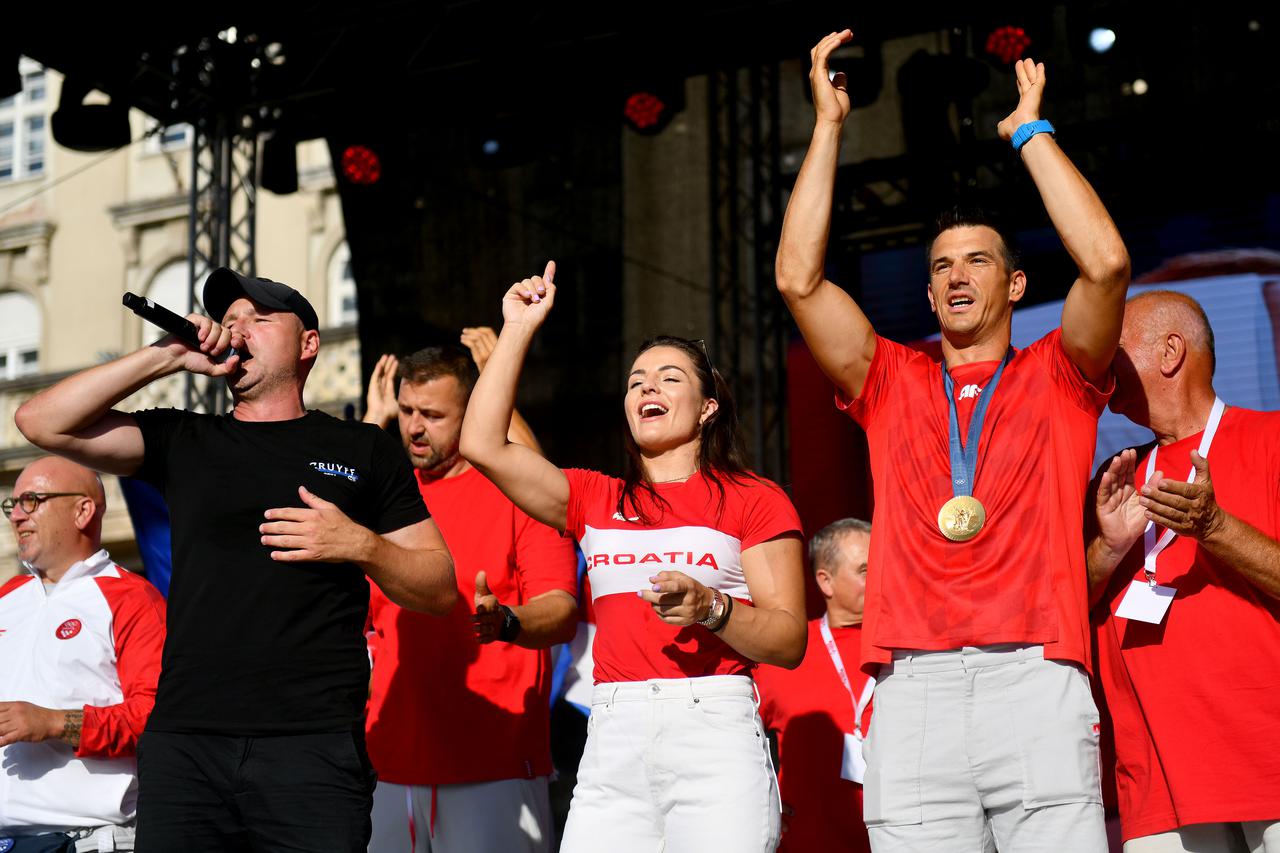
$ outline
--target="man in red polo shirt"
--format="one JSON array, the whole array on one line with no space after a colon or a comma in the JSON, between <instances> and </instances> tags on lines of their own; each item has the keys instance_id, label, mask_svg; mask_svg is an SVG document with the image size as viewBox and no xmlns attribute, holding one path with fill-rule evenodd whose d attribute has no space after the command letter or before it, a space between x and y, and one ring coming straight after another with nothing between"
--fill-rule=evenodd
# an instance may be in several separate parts
<instances>
[{"instance_id":1,"label":"man in red polo shirt","mask_svg":"<svg viewBox=\"0 0 1280 853\"><path fill-rule=\"evenodd\" d=\"M461 422L477 372L467 352L459 347L430 347L399 361L384 356L371 381L368 420L386 425L395 417L422 493L451 551L461 596L453 611L444 618L421 616L399 608L373 588L371 602L374 660L366 729L369 754L378 775L370 850L376 853L547 853L553 846L548 780L552 767L549 742L550 646L572 639L576 626L576 559L571 542L522 513L457 453ZM468 342L480 366L490 348L473 332ZM513 422L512 439L532 444L526 425Z\"/></svg>"},{"instance_id":2,"label":"man in red polo shirt","mask_svg":"<svg viewBox=\"0 0 1280 853\"><path fill-rule=\"evenodd\" d=\"M878 336L856 302L822 274L841 133L850 108L842 74L828 74L828 56L853 36L848 30L828 35L812 52L815 131L786 213L777 261L777 284L817 361L837 388L837 403L867 431L875 490L875 512L862 643L864 668L878 672L877 709L865 746L864 816L874 851L982 850L988 831L1002 853L1050 849L1087 853L1106 849L1098 772L1098 718L1084 667L1090 659L1082 521L1098 418L1111 389L1110 365L1120 330L1129 271L1127 251L1099 198L1058 146L1039 112L1045 68L1025 59L1015 65L1020 101L997 131L1015 146L1079 272L1065 303L1061 327L1020 352L1010 347L1012 310L1028 283L1006 241L982 216L960 212L943 217L928 250L927 297L941 328L942 362Z\"/></svg>"},{"instance_id":3,"label":"man in red polo shirt","mask_svg":"<svg viewBox=\"0 0 1280 853\"><path fill-rule=\"evenodd\" d=\"M870 719L874 680L858 669L870 525L859 519L841 519L821 529L808 543L809 562L826 603L826 613L809 622L807 653L803 662L794 671L762 664L754 674L761 698L760 713L766 727L778 733L779 785L785 813L780 852L868 853L870 844L862 821L861 742Z\"/></svg>"},{"instance_id":4,"label":"man in red polo shirt","mask_svg":"<svg viewBox=\"0 0 1280 853\"><path fill-rule=\"evenodd\" d=\"M1129 301L1116 361L1117 387L1110 407L1156 433L1154 442L1115 456L1100 476L1096 504L1099 528L1088 549L1090 579L1097 597L1098 671L1114 729L1121 824L1125 853L1250 850L1280 853L1280 412L1260 412L1226 406L1215 393L1213 333L1200 305L1184 294L1152 290Z\"/></svg>"}]
</instances>

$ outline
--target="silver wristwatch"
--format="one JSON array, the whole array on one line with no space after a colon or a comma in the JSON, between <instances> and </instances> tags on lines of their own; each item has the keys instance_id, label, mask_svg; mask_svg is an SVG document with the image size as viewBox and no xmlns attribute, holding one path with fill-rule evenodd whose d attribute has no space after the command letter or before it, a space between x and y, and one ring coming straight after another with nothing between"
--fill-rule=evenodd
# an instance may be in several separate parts
<instances>
[{"instance_id":1,"label":"silver wristwatch","mask_svg":"<svg viewBox=\"0 0 1280 853\"><path fill-rule=\"evenodd\" d=\"M726 611L726 603L725 598L718 589L712 589L712 594L713 598L707 616L697 623L709 629L713 629L718 628L720 622L724 616Z\"/></svg>"}]
</instances>

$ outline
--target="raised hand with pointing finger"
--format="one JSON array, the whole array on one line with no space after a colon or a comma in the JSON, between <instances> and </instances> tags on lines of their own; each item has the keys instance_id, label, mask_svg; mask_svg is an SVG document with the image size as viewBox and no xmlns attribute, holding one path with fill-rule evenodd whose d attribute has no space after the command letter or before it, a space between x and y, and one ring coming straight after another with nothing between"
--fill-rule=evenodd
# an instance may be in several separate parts
<instances>
[{"instance_id":1,"label":"raised hand with pointing finger","mask_svg":"<svg viewBox=\"0 0 1280 853\"><path fill-rule=\"evenodd\" d=\"M556 286L553 282L556 266L555 261L549 261L542 275L525 279L512 285L504 297L502 303L504 322L524 325L531 331L541 327L554 303Z\"/></svg>"}]
</instances>

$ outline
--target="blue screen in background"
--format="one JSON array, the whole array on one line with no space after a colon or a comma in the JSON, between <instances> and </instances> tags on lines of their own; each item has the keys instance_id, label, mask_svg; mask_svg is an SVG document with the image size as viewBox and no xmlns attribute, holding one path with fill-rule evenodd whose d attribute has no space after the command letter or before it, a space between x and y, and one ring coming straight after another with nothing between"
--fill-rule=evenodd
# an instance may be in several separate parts
<instances>
[{"instance_id":1,"label":"blue screen in background","mask_svg":"<svg viewBox=\"0 0 1280 853\"><path fill-rule=\"evenodd\" d=\"M1130 287L1130 296L1152 289L1171 290L1187 294L1202 304L1214 332L1217 362L1214 380L1216 391L1228 405L1261 410L1280 410L1280 279L1254 274L1243 274ZM1094 468L1118 450L1150 441L1153 433L1107 410L1100 420ZM1025 347L1060 325L1063 304L1060 300L1014 311L1012 341L1015 347Z\"/></svg>"}]
</instances>

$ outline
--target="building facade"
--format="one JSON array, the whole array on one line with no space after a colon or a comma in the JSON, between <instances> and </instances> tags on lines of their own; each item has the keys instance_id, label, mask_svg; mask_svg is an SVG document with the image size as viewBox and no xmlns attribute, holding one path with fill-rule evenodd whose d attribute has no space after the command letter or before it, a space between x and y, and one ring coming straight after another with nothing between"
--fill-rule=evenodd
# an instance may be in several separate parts
<instances>
[{"instance_id":1,"label":"building facade","mask_svg":"<svg viewBox=\"0 0 1280 853\"><path fill-rule=\"evenodd\" d=\"M188 126L160 127L139 111L132 112L133 144L111 152L88 154L60 148L52 141L48 121L60 94L61 75L22 59L23 91L0 102L0 492L7 496L20 469L41 454L18 434L12 415L20 404L64 375L134 350L162 334L121 306L125 291L147 296L182 314L191 302L187 254L192 131ZM299 191L287 196L258 193L256 261L258 273L296 287L315 305L321 321L321 355L308 383L307 405L339 415L362 398L355 290L339 201L325 143L318 139L298 147ZM116 478L106 477L108 506L103 535L105 544L117 561L134 570L142 568L130 521ZM125 409L185 405L186 378L177 375L148 386L120 406ZM0 581L19 571L13 535L0 534Z\"/></svg>"}]
</instances>

